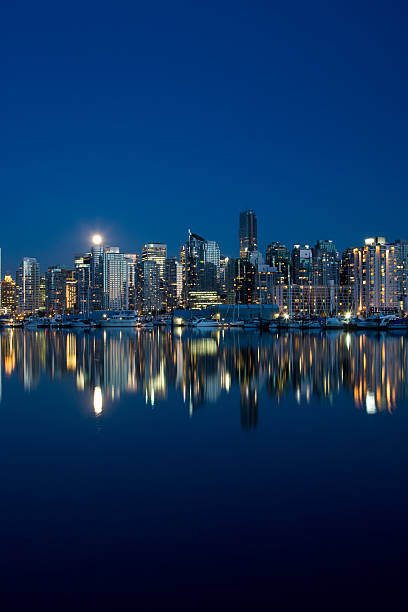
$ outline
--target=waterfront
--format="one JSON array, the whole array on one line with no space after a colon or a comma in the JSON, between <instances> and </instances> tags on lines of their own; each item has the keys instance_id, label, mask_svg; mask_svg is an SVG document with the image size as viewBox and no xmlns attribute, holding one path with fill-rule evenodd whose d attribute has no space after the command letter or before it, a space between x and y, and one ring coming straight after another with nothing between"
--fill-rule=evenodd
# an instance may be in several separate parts
<instances>
[{"instance_id":1,"label":"waterfront","mask_svg":"<svg viewBox=\"0 0 408 612\"><path fill-rule=\"evenodd\" d=\"M237 330L200 331L155 329L152 333L133 329L80 331L52 330L5 330L0 333L1 367L0 441L1 488L0 531L3 551L1 581L22 590L140 590L167 593L183 589L193 593L223 591L233 598L272 600L271 585L303 591L332 589L337 584L362 590L381 571L383 581L402 581L402 560L408 539L405 526L408 422L407 336L356 332L263 333Z\"/></svg>"}]
</instances>

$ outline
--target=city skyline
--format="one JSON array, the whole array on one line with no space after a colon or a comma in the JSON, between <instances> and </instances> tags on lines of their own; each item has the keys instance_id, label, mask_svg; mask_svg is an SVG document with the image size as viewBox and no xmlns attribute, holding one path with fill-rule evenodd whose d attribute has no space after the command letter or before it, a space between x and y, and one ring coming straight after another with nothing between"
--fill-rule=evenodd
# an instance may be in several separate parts
<instances>
[{"instance_id":1,"label":"city skyline","mask_svg":"<svg viewBox=\"0 0 408 612\"><path fill-rule=\"evenodd\" d=\"M19 249L15 264L10 262L15 260L8 254L4 245L5 241L0 245L1 253L1 269L2 279L6 274L14 277L23 257L32 257L38 260L42 272L53 266L59 266L63 268L69 268L73 266L74 254L91 252L93 236L97 235L102 237L104 247L115 247L119 244L121 253L136 253L142 257L144 247L150 244L164 244L167 248L167 258L180 256L180 245L184 242L189 229L180 230L180 241L178 242L171 233L167 234L169 239L149 241L142 239L137 248L131 248L131 243L123 243L108 231L104 233L102 224L95 224L95 230L84 232L82 238L70 246L65 243L56 248L56 257L52 256L49 250L45 258L40 258L38 254L45 248L40 245L29 254L27 248ZM334 237L335 231L330 234L318 234L312 240L310 236L300 236L305 240L297 241L293 239L285 241L282 237L284 233L274 235L268 240L258 240L258 252L263 254L264 259L270 245L275 243L283 245L291 251L297 245L306 245L310 248L320 242L332 241L340 255L348 249L359 248L368 237L385 236L389 244L399 240L408 240L408 232L398 231L395 236L391 236L383 230L373 233L364 232L357 237L355 242L342 246L342 241L338 242ZM242 211L237 210L236 216L231 224L231 231L225 237L224 244L233 243L231 251L223 247L223 242L215 239L216 230L210 230L211 240L220 246L221 255L238 258L240 254L239 236L237 232L237 219ZM258 226L258 236L269 234L263 227L262 219ZM255 215L258 212L254 208ZM63 256L64 251L67 255Z\"/></svg>"},{"instance_id":2,"label":"city skyline","mask_svg":"<svg viewBox=\"0 0 408 612\"><path fill-rule=\"evenodd\" d=\"M75 255L71 266L52 265L42 275L37 258L23 257L15 275L15 283L9 275L2 276L2 306L9 312L59 314L86 314L117 310L136 311L140 316L173 313L179 309L198 310L211 307L215 316L228 318L235 315L227 310L236 304L270 309L269 317L275 312L287 316L298 314L302 316L381 312L406 313L408 309L408 241L401 239L390 242L383 236L368 237L361 244L339 252L333 240L317 240L316 245L296 244L290 249L279 241L271 242L263 253L258 250L257 213L253 210L245 210L239 214L238 235L240 258L222 254L219 244L188 230L187 241L180 245L179 258L168 254L167 244L155 242L145 243L141 253L124 253L119 246L106 245L102 233L93 234L87 251Z\"/></svg>"}]
</instances>

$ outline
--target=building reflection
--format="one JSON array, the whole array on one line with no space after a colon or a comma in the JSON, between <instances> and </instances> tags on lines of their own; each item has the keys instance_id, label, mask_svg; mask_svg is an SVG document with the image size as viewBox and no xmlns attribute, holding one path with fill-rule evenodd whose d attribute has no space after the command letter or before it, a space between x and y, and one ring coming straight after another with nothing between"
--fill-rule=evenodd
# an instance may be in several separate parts
<instances>
[{"instance_id":1,"label":"building reflection","mask_svg":"<svg viewBox=\"0 0 408 612\"><path fill-rule=\"evenodd\" d=\"M92 412L98 416L102 414L106 400L115 401L124 393L140 393L149 406L154 406L167 398L170 389L176 390L191 417L203 404L219 402L224 394L239 391L240 418L242 428L249 430L257 427L260 397L267 394L277 402L291 394L297 402L307 404L312 398L332 402L341 393L350 393L357 408L371 414L384 411L392 412L400 401L407 399L407 342L404 336L336 332L320 333L260 334L240 331L201 333L191 331L155 329L152 333L135 330L122 331L116 330L81 332L39 330L35 331L5 330L0 334L1 378L18 376L25 390L31 391L37 386L42 375L51 378L72 377L78 391L88 391L92 399Z\"/></svg>"}]
</instances>

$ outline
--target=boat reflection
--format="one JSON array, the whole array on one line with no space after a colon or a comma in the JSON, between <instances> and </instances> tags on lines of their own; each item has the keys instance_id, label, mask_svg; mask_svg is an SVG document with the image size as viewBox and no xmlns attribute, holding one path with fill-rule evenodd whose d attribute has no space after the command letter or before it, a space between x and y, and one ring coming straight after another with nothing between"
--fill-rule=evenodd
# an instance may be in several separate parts
<instances>
[{"instance_id":1,"label":"boat reflection","mask_svg":"<svg viewBox=\"0 0 408 612\"><path fill-rule=\"evenodd\" d=\"M33 390L43 375L51 378L72 377L78 390L91 392L93 414L102 415L105 400L117 401L124 392L142 394L147 404L154 406L167 398L170 389L175 389L180 395L191 417L202 404L219 402L224 394L239 389L241 424L244 429L257 427L260 395L266 393L277 401L291 394L300 403L307 403L316 398L331 402L342 392L350 393L356 407L370 414L395 410L399 401L407 400L407 342L405 336L397 337L383 334L331 332L315 334L279 334L221 330L202 332L156 329L150 333L132 329L121 331L113 329L89 333L65 331L41 330L26 331L9 329L0 333L1 377L18 376L27 392ZM4 382L0 379L0 393Z\"/></svg>"}]
</instances>

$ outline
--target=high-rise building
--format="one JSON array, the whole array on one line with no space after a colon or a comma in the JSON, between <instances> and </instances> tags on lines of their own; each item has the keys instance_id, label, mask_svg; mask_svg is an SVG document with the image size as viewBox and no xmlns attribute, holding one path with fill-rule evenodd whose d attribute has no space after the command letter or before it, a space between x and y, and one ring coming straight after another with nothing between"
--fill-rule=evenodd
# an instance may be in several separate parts
<instances>
[{"instance_id":1,"label":"high-rise building","mask_svg":"<svg viewBox=\"0 0 408 612\"><path fill-rule=\"evenodd\" d=\"M165 263L167 256L167 245L162 243L147 243L143 246L142 253L142 263L149 261L156 263L159 267L160 285L161 304L159 309L166 309L165 288Z\"/></svg>"},{"instance_id":2,"label":"high-rise building","mask_svg":"<svg viewBox=\"0 0 408 612\"><path fill-rule=\"evenodd\" d=\"M408 243L406 240L402 240L398 239L394 243L398 250L399 258L399 276L400 292L403 309L406 313L408 310Z\"/></svg>"},{"instance_id":3,"label":"high-rise building","mask_svg":"<svg viewBox=\"0 0 408 612\"><path fill-rule=\"evenodd\" d=\"M340 281L340 258L335 246L331 240L318 240L313 250L313 284L316 286L338 286Z\"/></svg>"},{"instance_id":4,"label":"high-rise building","mask_svg":"<svg viewBox=\"0 0 408 612\"><path fill-rule=\"evenodd\" d=\"M367 314L378 311L398 311L401 307L401 287L399 247L395 244L388 244L383 237L367 238L364 246L349 249L343 253L341 279L342 284L348 283L350 288L352 309Z\"/></svg>"},{"instance_id":5,"label":"high-rise building","mask_svg":"<svg viewBox=\"0 0 408 612\"><path fill-rule=\"evenodd\" d=\"M203 246L204 264L204 271L203 288L207 290L219 291L220 279L220 248L216 241L205 241Z\"/></svg>"},{"instance_id":6,"label":"high-rise building","mask_svg":"<svg viewBox=\"0 0 408 612\"><path fill-rule=\"evenodd\" d=\"M200 236L189 231L188 240L180 249L180 259L183 271L183 302L186 307L197 307L198 302L201 305L206 303L210 304L219 303L219 281L220 259L220 252L218 244L212 241L207 241Z\"/></svg>"},{"instance_id":7,"label":"high-rise building","mask_svg":"<svg viewBox=\"0 0 408 612\"><path fill-rule=\"evenodd\" d=\"M246 259L241 259L236 260L235 290L236 294L236 304L251 304L258 303L257 278L257 268Z\"/></svg>"},{"instance_id":8,"label":"high-rise building","mask_svg":"<svg viewBox=\"0 0 408 612\"><path fill-rule=\"evenodd\" d=\"M10 275L6 275L2 281L1 286L1 306L7 309L8 312L14 312L16 309L16 284Z\"/></svg>"},{"instance_id":9,"label":"high-rise building","mask_svg":"<svg viewBox=\"0 0 408 612\"><path fill-rule=\"evenodd\" d=\"M50 314L61 314L65 312L66 306L66 270L59 266L53 266L48 268L46 275L46 311Z\"/></svg>"},{"instance_id":10,"label":"high-rise building","mask_svg":"<svg viewBox=\"0 0 408 612\"><path fill-rule=\"evenodd\" d=\"M75 312L77 301L77 286L76 271L73 269L66 269L65 272L65 309L66 313L71 313Z\"/></svg>"},{"instance_id":11,"label":"high-rise building","mask_svg":"<svg viewBox=\"0 0 408 612\"><path fill-rule=\"evenodd\" d=\"M34 258L24 257L16 273L17 301L18 311L22 313L33 313L38 311L40 307L40 271L38 261Z\"/></svg>"},{"instance_id":12,"label":"high-rise building","mask_svg":"<svg viewBox=\"0 0 408 612\"><path fill-rule=\"evenodd\" d=\"M145 313L154 314L158 312L162 309L163 299L162 285L161 281L159 264L151 260L145 260L143 263L143 309Z\"/></svg>"},{"instance_id":13,"label":"high-rise building","mask_svg":"<svg viewBox=\"0 0 408 612\"><path fill-rule=\"evenodd\" d=\"M266 264L260 264L257 269L257 283L258 297L257 301L261 304L271 304L275 303L275 295L274 288L276 284L276 280L277 272L275 267L272 267Z\"/></svg>"},{"instance_id":14,"label":"high-rise building","mask_svg":"<svg viewBox=\"0 0 408 612\"><path fill-rule=\"evenodd\" d=\"M257 228L257 218L255 212L252 210L246 210L240 214L239 227L240 254L240 258L243 259L247 258L249 252L256 251L258 250Z\"/></svg>"},{"instance_id":15,"label":"high-rise building","mask_svg":"<svg viewBox=\"0 0 408 612\"><path fill-rule=\"evenodd\" d=\"M230 258L227 256L221 255L220 258L220 291L221 295L226 296L227 294L227 271L228 265Z\"/></svg>"},{"instance_id":16,"label":"high-rise building","mask_svg":"<svg viewBox=\"0 0 408 612\"><path fill-rule=\"evenodd\" d=\"M268 245L265 259L268 266L276 269L276 283L282 285L287 284L289 279L290 257L290 250L283 244L276 241Z\"/></svg>"},{"instance_id":17,"label":"high-rise building","mask_svg":"<svg viewBox=\"0 0 408 612\"><path fill-rule=\"evenodd\" d=\"M79 313L88 313L91 309L91 268L92 256L90 252L83 255L76 255L74 261L76 285L76 305L75 310Z\"/></svg>"},{"instance_id":18,"label":"high-rise building","mask_svg":"<svg viewBox=\"0 0 408 612\"><path fill-rule=\"evenodd\" d=\"M104 246L101 244L94 244L91 249L90 272L90 310L102 310L104 307L104 280L103 276L104 266Z\"/></svg>"},{"instance_id":19,"label":"high-rise building","mask_svg":"<svg viewBox=\"0 0 408 612\"><path fill-rule=\"evenodd\" d=\"M103 260L103 308L109 310L121 309L125 310L128 309L128 263L124 254L119 252L119 247L108 247L104 249Z\"/></svg>"},{"instance_id":20,"label":"high-rise building","mask_svg":"<svg viewBox=\"0 0 408 612\"><path fill-rule=\"evenodd\" d=\"M39 311L45 311L46 309L46 275L44 274L45 275L40 275L39 297Z\"/></svg>"},{"instance_id":21,"label":"high-rise building","mask_svg":"<svg viewBox=\"0 0 408 612\"><path fill-rule=\"evenodd\" d=\"M312 285L313 265L313 256L312 249L307 245L294 245L292 252L292 266L291 283L299 285Z\"/></svg>"},{"instance_id":22,"label":"high-rise building","mask_svg":"<svg viewBox=\"0 0 408 612\"><path fill-rule=\"evenodd\" d=\"M167 311L171 311L179 307L182 299L182 288L183 284L182 277L182 267L176 257L166 259L165 265L165 276L166 298Z\"/></svg>"},{"instance_id":23,"label":"high-rise building","mask_svg":"<svg viewBox=\"0 0 408 612\"><path fill-rule=\"evenodd\" d=\"M165 263L167 256L167 245L162 243L147 243L143 246L142 255L142 264L146 261L152 261L158 264L160 273L160 278L164 278L165 267Z\"/></svg>"},{"instance_id":24,"label":"high-rise building","mask_svg":"<svg viewBox=\"0 0 408 612\"><path fill-rule=\"evenodd\" d=\"M143 310L143 269L140 260L140 256L135 253L133 254L125 254L125 258L127 262L128 298L128 309L137 311L140 314Z\"/></svg>"}]
</instances>

